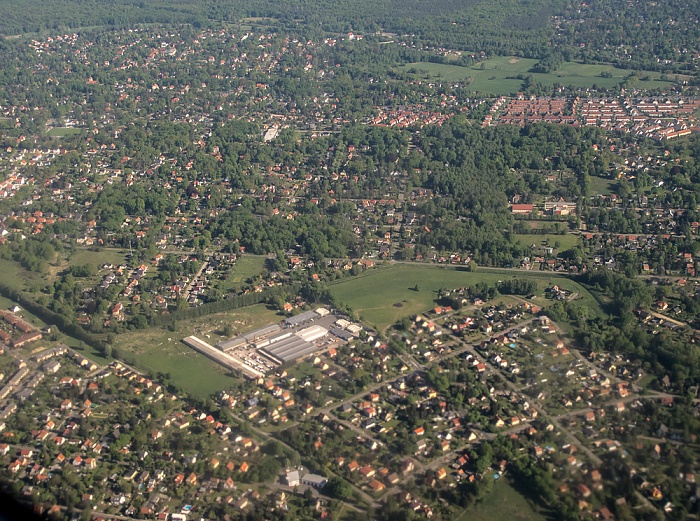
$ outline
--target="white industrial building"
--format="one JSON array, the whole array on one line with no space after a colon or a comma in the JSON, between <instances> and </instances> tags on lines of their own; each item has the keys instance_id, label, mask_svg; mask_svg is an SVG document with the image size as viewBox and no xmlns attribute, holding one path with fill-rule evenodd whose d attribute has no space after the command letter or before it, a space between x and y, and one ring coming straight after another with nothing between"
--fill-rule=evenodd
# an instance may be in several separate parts
<instances>
[{"instance_id":1,"label":"white industrial building","mask_svg":"<svg viewBox=\"0 0 700 521\"><path fill-rule=\"evenodd\" d=\"M269 356L280 363L290 362L307 355L311 354L319 349L315 342L328 334L328 330L318 325L314 325L301 330L293 334L289 333L285 333L277 337L273 337L265 341L264 345L256 346L261 349Z\"/></svg>"}]
</instances>

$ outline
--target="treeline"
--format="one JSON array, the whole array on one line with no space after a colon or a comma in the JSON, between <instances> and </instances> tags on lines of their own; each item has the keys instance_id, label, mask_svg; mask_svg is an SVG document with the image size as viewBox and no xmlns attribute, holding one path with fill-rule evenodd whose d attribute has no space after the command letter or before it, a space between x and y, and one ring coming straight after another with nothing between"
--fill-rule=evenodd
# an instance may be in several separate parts
<instances>
[{"instance_id":1,"label":"treeline","mask_svg":"<svg viewBox=\"0 0 700 521\"><path fill-rule=\"evenodd\" d=\"M39 273L45 273L48 268L48 263L53 260L56 254L55 244L50 241L30 237L23 240L13 241L0 249L0 256L4 258L12 260L18 263L27 270Z\"/></svg>"},{"instance_id":2,"label":"treeline","mask_svg":"<svg viewBox=\"0 0 700 521\"><path fill-rule=\"evenodd\" d=\"M150 323L151 326L171 325L180 320L186 320L212 314L236 309L261 303L282 294L297 294L301 288L301 283L293 283L285 286L277 286L258 292L251 292L239 295L233 295L225 299L177 311L173 313L158 315L151 318Z\"/></svg>"},{"instance_id":3,"label":"treeline","mask_svg":"<svg viewBox=\"0 0 700 521\"><path fill-rule=\"evenodd\" d=\"M496 287L501 294L512 295L527 295L534 294L537 289L537 283L532 280L524 279L508 279L510 280L501 281L496 284Z\"/></svg>"},{"instance_id":4,"label":"treeline","mask_svg":"<svg viewBox=\"0 0 700 521\"><path fill-rule=\"evenodd\" d=\"M231 241L239 241L249 253L262 254L292 248L299 244L301 254L307 254L316 262L329 258L345 257L354 250L356 239L348 220L342 216L320 216L319 211L313 204L307 205L309 212L299 216L292 220L281 216L264 217L254 214L249 207L243 206L223 214L209 227L212 237L221 237Z\"/></svg>"},{"instance_id":5,"label":"treeline","mask_svg":"<svg viewBox=\"0 0 700 521\"><path fill-rule=\"evenodd\" d=\"M26 294L8 286L0 281L0 294L6 298L16 302L48 325L56 326L62 332L85 343L106 354L109 352L108 342L102 336L89 333L80 326L62 315L55 313L46 307L38 303Z\"/></svg>"}]
</instances>

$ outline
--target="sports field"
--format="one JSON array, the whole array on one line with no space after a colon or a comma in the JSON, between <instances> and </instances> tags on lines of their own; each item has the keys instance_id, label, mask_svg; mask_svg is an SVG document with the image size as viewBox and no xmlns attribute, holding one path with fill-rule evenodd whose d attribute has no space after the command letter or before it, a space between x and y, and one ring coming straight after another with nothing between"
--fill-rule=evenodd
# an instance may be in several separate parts
<instances>
[{"instance_id":1,"label":"sports field","mask_svg":"<svg viewBox=\"0 0 700 521\"><path fill-rule=\"evenodd\" d=\"M464 67L453 65L424 62L409 63L399 68L404 72L415 70L417 75L450 82L469 81L468 86L473 92L485 95L503 95L514 94L523 89L523 80L516 77L521 74L525 76L532 75L534 81L550 86L556 83L566 86L571 85L578 87L591 87L595 85L605 88L610 88L619 84L630 74L631 70L619 69L611 65L594 65L566 62L558 70L551 73L530 73L530 69L536 64L538 60L513 57L490 58L473 67ZM648 80L637 80L635 87L643 89L650 89L670 86L671 82L660 80L660 73L640 71L636 74L640 78L648 76ZM600 76L603 72L611 74L607 79Z\"/></svg>"},{"instance_id":2,"label":"sports field","mask_svg":"<svg viewBox=\"0 0 700 521\"><path fill-rule=\"evenodd\" d=\"M414 315L434 307L438 292L442 288L450 288L467 287L483 281L491 285L501 280L514 277L532 279L538 283L538 292L553 284L581 294L583 304L597 309L597 304L591 295L577 283L567 278L549 272L509 270L490 270L486 268L480 268L475 272L460 271L451 266L397 264L378 268L358 277L349 278L330 286L330 291L342 303L351 307L363 320L381 330L385 329L405 317Z\"/></svg>"}]
</instances>

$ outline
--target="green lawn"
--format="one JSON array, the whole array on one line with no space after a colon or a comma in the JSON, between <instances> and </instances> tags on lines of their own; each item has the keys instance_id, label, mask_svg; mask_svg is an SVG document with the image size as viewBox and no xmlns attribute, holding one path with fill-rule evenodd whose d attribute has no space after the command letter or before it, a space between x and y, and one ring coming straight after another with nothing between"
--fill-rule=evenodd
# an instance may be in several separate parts
<instances>
[{"instance_id":1,"label":"green lawn","mask_svg":"<svg viewBox=\"0 0 700 521\"><path fill-rule=\"evenodd\" d=\"M11 356L7 354L5 355L0 355L0 374L4 374L8 380L10 375L17 369L14 363L17 360Z\"/></svg>"},{"instance_id":2,"label":"green lawn","mask_svg":"<svg viewBox=\"0 0 700 521\"><path fill-rule=\"evenodd\" d=\"M612 194L615 190L617 185L617 181L594 176L590 176L590 195L608 195Z\"/></svg>"},{"instance_id":3,"label":"green lawn","mask_svg":"<svg viewBox=\"0 0 700 521\"><path fill-rule=\"evenodd\" d=\"M535 507L505 479L501 478L494 483L493 491L479 504L464 511L455 521L545 521L549 519Z\"/></svg>"},{"instance_id":4,"label":"green lawn","mask_svg":"<svg viewBox=\"0 0 700 521\"><path fill-rule=\"evenodd\" d=\"M434 301L440 288L454 288L473 285L481 281L491 284L514 276L536 280L540 292L553 283L582 294L584 304L597 310L597 303L583 287L567 278L549 272L503 271L480 268L474 273L459 271L454 268L425 264L397 264L375 269L362 276L349 278L330 286L331 293L342 303L348 305L370 324L383 330L406 316L411 316L435 307ZM414 291L417 284L419 291Z\"/></svg>"},{"instance_id":5,"label":"green lawn","mask_svg":"<svg viewBox=\"0 0 700 521\"><path fill-rule=\"evenodd\" d=\"M521 222L527 223L530 229L535 230L547 230L545 229L553 230L554 223L550 221L534 220L524 220Z\"/></svg>"},{"instance_id":6,"label":"green lawn","mask_svg":"<svg viewBox=\"0 0 700 521\"><path fill-rule=\"evenodd\" d=\"M239 286L247 280L263 273L266 258L262 256L244 255L237 259L233 268L229 271L228 278L221 284L221 289L225 290L232 289Z\"/></svg>"},{"instance_id":7,"label":"green lawn","mask_svg":"<svg viewBox=\"0 0 700 521\"><path fill-rule=\"evenodd\" d=\"M65 336L61 341L70 347L74 348L77 351L84 356L92 360L99 365L107 365L112 361L104 356L98 350L93 347L88 345L81 341L69 336Z\"/></svg>"},{"instance_id":8,"label":"green lawn","mask_svg":"<svg viewBox=\"0 0 700 521\"><path fill-rule=\"evenodd\" d=\"M0 271L1 275L0 279L5 284L13 289L22 290L25 288L25 280L31 278L28 272L27 272L17 263L13 261L4 259L0 259Z\"/></svg>"},{"instance_id":9,"label":"green lawn","mask_svg":"<svg viewBox=\"0 0 700 521\"><path fill-rule=\"evenodd\" d=\"M555 248L561 251L575 247L577 245L578 239L577 235L567 234L563 235L541 234L514 234L514 236L519 243L526 246L534 244L538 246L544 246L544 241L546 241L548 246ZM558 241L559 247L554 246Z\"/></svg>"},{"instance_id":10,"label":"green lawn","mask_svg":"<svg viewBox=\"0 0 700 521\"><path fill-rule=\"evenodd\" d=\"M115 347L125 354L127 359L132 355L137 367L155 373L169 373L172 383L197 398L203 399L220 390L231 388L236 382L226 369L182 343L180 339L194 334L212 345L226 338L219 333L227 323L233 325L236 333L241 333L279 321L281 317L263 305L257 305L229 312L214 314L185 321L178 322L174 331L169 331L165 328L155 327L139 331L134 331L118 335L115 341Z\"/></svg>"},{"instance_id":11,"label":"green lawn","mask_svg":"<svg viewBox=\"0 0 700 521\"><path fill-rule=\"evenodd\" d=\"M415 69L419 77L427 77L452 82L469 80L469 87L472 91L487 95L503 95L514 94L523 89L523 80L517 79L516 75L532 75L534 80L548 86L558 83L565 86L572 85L579 87L591 87L595 84L600 87L609 88L616 86L630 74L629 70L615 68L611 65L589 65L566 61L558 70L551 73L529 73L530 69L538 62L533 59L511 57L491 58L473 67L464 67L453 65L424 62L409 63L401 67L403 73ZM669 86L671 82L660 80L660 73L638 71L638 77L650 77L647 81L638 80L635 86L642 89L649 89ZM603 72L610 73L611 77L605 79L599 75Z\"/></svg>"},{"instance_id":12,"label":"green lawn","mask_svg":"<svg viewBox=\"0 0 700 521\"><path fill-rule=\"evenodd\" d=\"M69 259L69 265L82 265L91 263L99 269L102 265L107 263L115 265L118 265L126 262L124 249L104 248L99 251L93 251L81 248L72 253Z\"/></svg>"},{"instance_id":13,"label":"green lawn","mask_svg":"<svg viewBox=\"0 0 700 521\"><path fill-rule=\"evenodd\" d=\"M440 78L446 81L451 82L463 81L467 78L475 76L471 68L454 65L443 64L428 62L413 62L405 65L401 67L404 73L415 69L420 76L429 76L433 79Z\"/></svg>"},{"instance_id":14,"label":"green lawn","mask_svg":"<svg viewBox=\"0 0 700 521\"><path fill-rule=\"evenodd\" d=\"M77 128L63 127L55 127L48 131L47 135L53 137L62 137L66 136L75 135L82 133L84 129Z\"/></svg>"}]
</instances>

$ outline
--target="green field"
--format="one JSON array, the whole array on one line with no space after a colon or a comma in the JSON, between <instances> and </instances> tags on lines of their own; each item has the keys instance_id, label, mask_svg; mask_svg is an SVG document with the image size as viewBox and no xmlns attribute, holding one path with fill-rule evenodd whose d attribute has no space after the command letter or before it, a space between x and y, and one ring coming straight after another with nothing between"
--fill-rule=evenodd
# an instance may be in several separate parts
<instances>
[{"instance_id":1,"label":"green field","mask_svg":"<svg viewBox=\"0 0 700 521\"><path fill-rule=\"evenodd\" d=\"M415 69L417 76L453 82L465 81L469 78L469 87L472 91L487 95L503 95L514 94L523 89L524 81L516 78L520 73L524 76L532 75L533 80L549 87L556 83L564 86L591 87L595 84L599 87L612 88L624 80L632 71L616 68L611 65L592 65L569 62L564 63L558 70L551 73L529 73L530 69L538 62L533 59L510 57L491 58L473 67L465 67L427 62L417 62L406 64L400 68L404 73ZM636 88L645 89L661 88L670 86L672 82L660 80L660 73L638 71L638 77L649 77L647 81L638 80L635 84ZM603 72L610 73L612 77L604 78L599 75Z\"/></svg>"},{"instance_id":2,"label":"green field","mask_svg":"<svg viewBox=\"0 0 700 521\"><path fill-rule=\"evenodd\" d=\"M82 265L90 263L100 269L102 265L107 263L115 265L118 265L126 262L124 250L112 248L104 249L100 249L100 251L93 251L81 248L72 253L69 259L69 265Z\"/></svg>"},{"instance_id":3,"label":"green field","mask_svg":"<svg viewBox=\"0 0 700 521\"><path fill-rule=\"evenodd\" d=\"M236 333L245 332L272 323L280 321L281 317L263 305L257 305L230 312L214 314L185 321L177 322L174 332L162 327L155 327L144 330L125 333L117 336L114 345L128 359L133 356L136 367L154 373L169 373L171 383L187 392L196 398L203 399L218 391L233 387L237 380L224 368L182 343L180 339L194 334L212 345L226 338L219 331L227 324L233 325Z\"/></svg>"},{"instance_id":4,"label":"green field","mask_svg":"<svg viewBox=\"0 0 700 521\"><path fill-rule=\"evenodd\" d=\"M61 137L75 135L82 133L84 129L67 127L55 127L46 133L49 137Z\"/></svg>"},{"instance_id":5,"label":"green field","mask_svg":"<svg viewBox=\"0 0 700 521\"><path fill-rule=\"evenodd\" d=\"M235 288L239 286L249 279L257 276L263 273L266 258L262 256L244 255L237 259L235 265L229 272L228 277L221 286L221 289L226 290Z\"/></svg>"},{"instance_id":6,"label":"green field","mask_svg":"<svg viewBox=\"0 0 700 521\"><path fill-rule=\"evenodd\" d=\"M368 323L382 330L402 319L433 308L439 288L454 288L475 285L478 281L492 284L511 277L527 278L537 281L540 292L553 283L562 287L578 293L582 296L582 303L597 311L597 303L585 289L570 279L547 272L532 271L500 270L480 268L475 272L458 271L453 267L445 267L434 265L402 264L378 268L364 275L347 279L330 286L330 291L342 303L349 306ZM414 290L418 284L418 291Z\"/></svg>"},{"instance_id":7,"label":"green field","mask_svg":"<svg viewBox=\"0 0 700 521\"><path fill-rule=\"evenodd\" d=\"M612 194L615 190L617 185L617 181L594 176L590 176L590 195L608 195Z\"/></svg>"},{"instance_id":8,"label":"green field","mask_svg":"<svg viewBox=\"0 0 700 521\"><path fill-rule=\"evenodd\" d=\"M6 285L13 289L21 290L25 288L25 281L31 279L30 275L17 263L13 261L5 259L0 259L0 273L2 273L0 280Z\"/></svg>"},{"instance_id":9,"label":"green field","mask_svg":"<svg viewBox=\"0 0 700 521\"><path fill-rule=\"evenodd\" d=\"M575 235L569 234L562 235L542 234L514 234L515 239L522 245L527 246L534 244L537 246L544 246L546 240L546 245L555 248L559 251L567 250L576 246L579 238ZM559 247L554 246L559 242Z\"/></svg>"},{"instance_id":10,"label":"green field","mask_svg":"<svg viewBox=\"0 0 700 521\"><path fill-rule=\"evenodd\" d=\"M73 348L84 356L92 360L99 365L108 365L112 360L107 358L99 351L95 348L80 341L67 335L61 339L61 342Z\"/></svg>"},{"instance_id":11,"label":"green field","mask_svg":"<svg viewBox=\"0 0 700 521\"><path fill-rule=\"evenodd\" d=\"M505 520L514 521L545 521L549 518L537 509L504 478L495 481L492 492L478 504L464 511L455 521L501 521Z\"/></svg>"}]
</instances>

